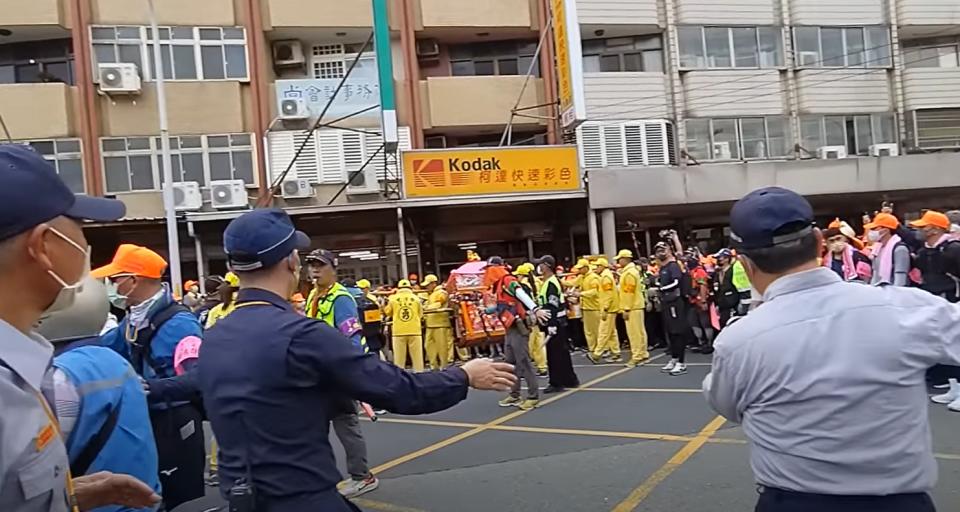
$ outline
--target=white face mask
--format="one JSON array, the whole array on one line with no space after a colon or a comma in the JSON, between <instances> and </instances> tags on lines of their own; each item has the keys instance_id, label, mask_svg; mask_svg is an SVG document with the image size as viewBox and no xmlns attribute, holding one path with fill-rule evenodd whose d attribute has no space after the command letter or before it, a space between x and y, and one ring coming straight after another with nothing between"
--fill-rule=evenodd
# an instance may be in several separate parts
<instances>
[{"instance_id":1,"label":"white face mask","mask_svg":"<svg viewBox=\"0 0 960 512\"><path fill-rule=\"evenodd\" d=\"M83 283L91 271L90 252L54 228L50 227L50 231L77 250L84 254L85 260L84 268L82 273L75 283L71 284L66 283L59 275L52 270L47 270L47 273L62 287L53 302L47 307L44 313L47 314L68 309L74 304L77 295L83 288Z\"/></svg>"},{"instance_id":2,"label":"white face mask","mask_svg":"<svg viewBox=\"0 0 960 512\"><path fill-rule=\"evenodd\" d=\"M108 301L115 307L122 310L126 310L127 306L128 296L119 293L117 283L111 279L107 279L106 284Z\"/></svg>"},{"instance_id":3,"label":"white face mask","mask_svg":"<svg viewBox=\"0 0 960 512\"><path fill-rule=\"evenodd\" d=\"M867 233L868 242L869 240L872 244L873 243L880 241L881 237L880 231L872 230Z\"/></svg>"}]
</instances>

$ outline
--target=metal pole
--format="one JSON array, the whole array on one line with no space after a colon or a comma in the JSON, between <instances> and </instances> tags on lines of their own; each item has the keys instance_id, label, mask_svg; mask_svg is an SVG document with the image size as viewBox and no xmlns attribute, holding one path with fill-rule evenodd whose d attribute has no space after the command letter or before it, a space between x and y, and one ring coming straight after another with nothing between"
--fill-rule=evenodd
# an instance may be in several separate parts
<instances>
[{"instance_id":1,"label":"metal pole","mask_svg":"<svg viewBox=\"0 0 960 512\"><path fill-rule=\"evenodd\" d=\"M599 254L600 250L599 239L597 229L596 211L593 209L588 207L587 216L587 227L590 252L593 255Z\"/></svg>"},{"instance_id":2,"label":"metal pole","mask_svg":"<svg viewBox=\"0 0 960 512\"><path fill-rule=\"evenodd\" d=\"M535 259L534 248L534 241L532 237L527 237L526 241L527 247L527 251L528 259L532 260Z\"/></svg>"},{"instance_id":3,"label":"metal pole","mask_svg":"<svg viewBox=\"0 0 960 512\"><path fill-rule=\"evenodd\" d=\"M398 207L397 210L397 221L398 237L400 249L401 279L405 279L409 275L406 254L407 253L405 231L403 220L403 215L402 208Z\"/></svg>"},{"instance_id":4,"label":"metal pole","mask_svg":"<svg viewBox=\"0 0 960 512\"><path fill-rule=\"evenodd\" d=\"M172 288L174 296L182 296L182 281L177 222L174 203L173 186L173 180L165 90L159 34L154 7L153 0L147 0L148 14L151 27L153 43L154 69L154 79L156 83L158 116L161 142L161 153L163 170L162 185L162 194L166 220L168 248L168 256Z\"/></svg>"},{"instance_id":5,"label":"metal pole","mask_svg":"<svg viewBox=\"0 0 960 512\"><path fill-rule=\"evenodd\" d=\"M649 228L644 231L645 236L646 248L646 255L652 254L653 252L652 238L651 233Z\"/></svg>"},{"instance_id":6,"label":"metal pole","mask_svg":"<svg viewBox=\"0 0 960 512\"><path fill-rule=\"evenodd\" d=\"M202 243L199 235L193 222L187 222L188 234L193 238L195 247L196 262L198 279L197 280L199 288L201 294L206 294L205 279L205 266ZM183 293L187 293L185 289Z\"/></svg>"}]
</instances>

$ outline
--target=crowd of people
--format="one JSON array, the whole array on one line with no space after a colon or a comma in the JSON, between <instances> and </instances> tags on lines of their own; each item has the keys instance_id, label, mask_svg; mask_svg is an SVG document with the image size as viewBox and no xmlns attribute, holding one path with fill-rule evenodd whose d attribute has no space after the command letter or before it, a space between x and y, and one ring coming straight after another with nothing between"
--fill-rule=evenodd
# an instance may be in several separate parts
<instances>
[{"instance_id":1,"label":"crowd of people","mask_svg":"<svg viewBox=\"0 0 960 512\"><path fill-rule=\"evenodd\" d=\"M432 274L374 288L370 280L339 279L337 254L321 248L300 256L311 244L281 209L256 209L233 219L223 235L230 273L196 282L186 282L180 298L165 279L168 262L151 248L120 244L110 263L92 270L81 221L120 219L125 209L118 201L74 196L42 157L25 148L0 145L0 191L28 188L44 192L28 209L16 194L0 195L0 395L6 408L0 423L0 510L154 510L158 503L166 511L205 495L205 476L238 511L357 510L348 499L376 489L380 483L370 469L360 418L387 413L422 414L446 409L465 399L469 388L507 392L498 405L528 410L540 406L541 376L548 380L544 395L580 386L570 354L580 350L595 364L643 365L655 348L666 347L671 359L661 370L674 376L686 373L686 350L711 354L716 341L721 364L705 384L708 401L729 419L750 420L737 394L745 373L728 370L739 356L723 350L760 324L778 321L775 298L791 293L791 278L811 287L857 282L866 289L915 288L903 303L960 303L960 212L927 211L909 225L900 222L889 203L863 223L862 234L838 218L822 231L813 227L812 210L803 198L782 189L766 189L739 202L732 213L731 248L708 254L682 245L676 231L664 230L648 258L624 248L611 262L601 256L582 257L567 273L550 254L512 266L499 256L488 257L482 275L484 314L496 316L505 333L502 343L468 348L455 342L457 300L449 281ZM960 366L938 365L926 371L926 383L947 390L930 399L960 412ZM331 425L345 450L348 479L340 478L328 440ZM53 498L21 483L29 471L52 475ZM951 351L918 351L917 361L948 362L960 359ZM843 288L853 307L878 307L877 299ZM217 443L207 456L203 422L210 421ZM849 313L841 301L817 303Z\"/></svg>"}]
</instances>

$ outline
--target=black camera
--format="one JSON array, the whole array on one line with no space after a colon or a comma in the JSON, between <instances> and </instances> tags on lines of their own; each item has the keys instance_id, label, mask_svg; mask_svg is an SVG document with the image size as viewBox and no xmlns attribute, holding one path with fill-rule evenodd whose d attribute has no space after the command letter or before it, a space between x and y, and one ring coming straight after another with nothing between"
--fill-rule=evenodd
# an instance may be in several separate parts
<instances>
[{"instance_id":1,"label":"black camera","mask_svg":"<svg viewBox=\"0 0 960 512\"><path fill-rule=\"evenodd\" d=\"M253 486L244 479L241 479L236 482L229 492L228 497L229 512L256 512L256 500Z\"/></svg>"}]
</instances>

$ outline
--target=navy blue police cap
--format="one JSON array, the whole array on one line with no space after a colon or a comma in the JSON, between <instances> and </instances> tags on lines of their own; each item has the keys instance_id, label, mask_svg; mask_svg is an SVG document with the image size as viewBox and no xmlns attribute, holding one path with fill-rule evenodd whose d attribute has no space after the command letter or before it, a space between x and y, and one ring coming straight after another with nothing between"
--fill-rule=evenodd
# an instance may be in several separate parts
<instances>
[{"instance_id":1,"label":"navy blue police cap","mask_svg":"<svg viewBox=\"0 0 960 512\"><path fill-rule=\"evenodd\" d=\"M114 199L99 198L82 195L75 195L59 177L53 165L31 148L16 144L0 144L0 241L16 236L38 225L60 216L66 216L74 219L106 222L118 220L124 216L126 211L124 203Z\"/></svg>"},{"instance_id":2,"label":"navy blue police cap","mask_svg":"<svg viewBox=\"0 0 960 512\"><path fill-rule=\"evenodd\" d=\"M812 231L814 220L812 207L804 197L790 190L779 187L768 187L753 191L742 198L731 208L730 219L731 238L736 249L745 250L766 248L800 239Z\"/></svg>"},{"instance_id":3,"label":"navy blue police cap","mask_svg":"<svg viewBox=\"0 0 960 512\"><path fill-rule=\"evenodd\" d=\"M303 232L296 230L288 214L280 209L272 208L270 209L257 209L244 214L230 222L224 232L224 248L231 270L243 272L272 267L290 255L294 250L310 248L310 239Z\"/></svg>"}]
</instances>

